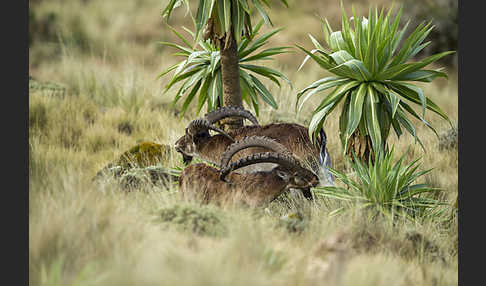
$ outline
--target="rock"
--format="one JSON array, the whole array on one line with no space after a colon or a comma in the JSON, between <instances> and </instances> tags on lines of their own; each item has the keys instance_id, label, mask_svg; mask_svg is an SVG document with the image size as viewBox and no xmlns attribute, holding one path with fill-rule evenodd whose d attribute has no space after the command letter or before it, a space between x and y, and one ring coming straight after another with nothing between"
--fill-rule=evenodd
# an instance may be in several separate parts
<instances>
[{"instance_id":1,"label":"rock","mask_svg":"<svg viewBox=\"0 0 486 286\"><path fill-rule=\"evenodd\" d=\"M131 189L140 187L145 184L161 184L165 187L169 188L172 182L177 181L179 173L177 171L164 166L163 165L169 157L172 147L152 142L145 141L139 143L122 154L120 157L103 168L97 173L94 179L98 179L110 177L118 180L123 188Z\"/></svg>"}]
</instances>

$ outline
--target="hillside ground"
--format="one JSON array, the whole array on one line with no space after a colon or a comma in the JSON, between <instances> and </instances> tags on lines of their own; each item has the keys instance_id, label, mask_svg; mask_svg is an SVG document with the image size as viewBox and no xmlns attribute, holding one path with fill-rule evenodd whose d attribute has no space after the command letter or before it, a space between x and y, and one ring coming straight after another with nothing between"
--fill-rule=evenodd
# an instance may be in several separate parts
<instances>
[{"instance_id":1,"label":"hillside ground","mask_svg":"<svg viewBox=\"0 0 486 286\"><path fill-rule=\"evenodd\" d=\"M151 0L127 1L107 0L103 1L30 1L31 37L29 52L29 176L29 285L399 285L458 285L458 240L456 211L453 206L458 194L458 148L439 149L440 138L420 122L414 121L426 152L407 133L398 140L393 134L390 141L400 155L410 147L409 160L421 157L422 169L434 168L421 180L443 190L436 198L450 206L440 215L414 222L401 220L392 225L386 219L373 219L358 209L335 216L329 215L338 202L330 201L303 202L289 197L280 198L265 209L251 209L228 206L202 205L180 199L176 187L147 186L128 193L113 181L95 182L91 179L100 169L142 140L171 145L183 134L188 123L197 116L193 105L182 118L178 115L179 105L171 109L171 100L177 89L162 94L167 78L156 79L161 71L178 61L171 49L158 45L157 41L178 41L163 23L160 13L167 1ZM279 104L277 111L262 104L259 121L263 123L282 121L308 124L312 109L319 102L317 97L298 115L294 110L297 91L327 74L314 63L308 62L301 71L296 71L305 55L295 48L292 54L277 56L275 61L264 63L283 72L292 82L293 88L284 84L279 88L268 82L264 82ZM312 1L289 1L290 10L278 4L268 13L276 27L286 27L267 46L298 45L311 48L308 32L322 42L323 37L317 15L329 18L334 27L339 28L340 10L338 1L322 1L314 6ZM448 68L448 78L420 85L428 96L457 124L458 114L457 70ZM339 170L347 170L338 136L337 111L325 124L333 167ZM429 111L425 116L443 138L452 142L457 139L447 135L452 126ZM176 28L184 25L192 29L184 8L178 8L169 22ZM180 155L172 150L162 162L166 167L183 168ZM366 11L370 2L389 5L389 1L353 1L356 8ZM281 217L296 212L300 214L300 219Z\"/></svg>"}]
</instances>

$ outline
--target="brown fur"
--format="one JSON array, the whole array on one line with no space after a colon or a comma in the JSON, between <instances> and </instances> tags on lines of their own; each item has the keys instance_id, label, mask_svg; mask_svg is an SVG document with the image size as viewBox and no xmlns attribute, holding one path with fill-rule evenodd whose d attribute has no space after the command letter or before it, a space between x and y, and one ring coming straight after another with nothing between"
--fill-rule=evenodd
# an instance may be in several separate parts
<instances>
[{"instance_id":1,"label":"brown fur","mask_svg":"<svg viewBox=\"0 0 486 286\"><path fill-rule=\"evenodd\" d=\"M250 136L254 135L265 136L273 139L285 146L296 157L310 166L318 166L319 162L319 148L316 144L312 144L310 141L307 128L298 124L290 123L274 123L262 126L244 126L229 133L236 142L246 136ZM194 151L190 155L194 155L213 164L219 164L223 153L229 145L234 143L226 137L220 134L209 137L201 138L194 146ZM252 154L267 151L266 149L257 147L251 147L239 152L233 157L232 162ZM192 142L187 142L186 137L182 137L176 143L176 147L178 146L182 149L187 149L186 146Z\"/></svg>"},{"instance_id":2,"label":"brown fur","mask_svg":"<svg viewBox=\"0 0 486 286\"><path fill-rule=\"evenodd\" d=\"M289 181L277 175L278 167L271 171L259 172L248 174L242 174L234 172L228 174L226 182L219 179L219 171L215 168L201 163L187 166L181 174L179 178L179 190L183 198L188 199L199 199L202 203L215 202L221 204L233 203L246 205L252 207L260 206L271 202L281 194L288 189Z\"/></svg>"}]
</instances>

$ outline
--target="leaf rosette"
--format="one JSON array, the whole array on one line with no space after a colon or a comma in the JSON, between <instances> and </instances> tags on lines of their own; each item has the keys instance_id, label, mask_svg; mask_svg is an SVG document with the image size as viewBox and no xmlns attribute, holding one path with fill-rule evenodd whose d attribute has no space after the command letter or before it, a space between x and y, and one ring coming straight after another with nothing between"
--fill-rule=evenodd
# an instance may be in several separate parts
<instances>
[{"instance_id":1,"label":"leaf rosette","mask_svg":"<svg viewBox=\"0 0 486 286\"><path fill-rule=\"evenodd\" d=\"M319 133L328 115L343 101L339 124L341 140L345 153L353 133L359 132L359 136L370 136L373 151L384 150L391 127L399 138L404 129L411 134L424 149L410 117L418 119L428 127L437 135L436 131L425 119L425 111L430 110L451 123L447 115L429 98L425 96L423 90L411 82L430 82L438 77L447 77L442 68L436 69L426 69L428 65L454 52L450 51L443 52L412 62L415 55L431 43L424 41L433 28L432 22L422 22L404 39L410 20L400 30L399 25L402 9L392 18L393 5L386 13L383 8L379 13L376 7L369 9L368 17L358 16L353 6L353 16L348 19L341 2L342 14L342 29L334 32L326 19L321 19L323 33L327 48L323 47L311 34L309 36L315 48L309 51L301 46L297 45L306 55L299 69L310 59L333 75L317 80L297 93L296 110L300 111L305 103L313 96L324 91L332 89L320 102L313 112L309 127L309 134L313 139ZM414 111L415 104L421 106L421 112Z\"/></svg>"},{"instance_id":2,"label":"leaf rosette","mask_svg":"<svg viewBox=\"0 0 486 286\"><path fill-rule=\"evenodd\" d=\"M181 116L185 113L191 102L197 97L197 111L198 115L205 103L209 112L223 105L220 50L209 40L200 40L194 45L174 29L169 26L176 36L181 39L184 45L166 42L159 43L179 50L173 55L185 57L182 62L172 65L160 74L158 79L173 71L172 77L165 87L164 94L178 82L183 82L173 100L173 106L185 95L184 103L182 103ZM238 44L238 52L240 80L242 99L247 105L253 108L258 117L260 99L277 110L278 106L275 99L259 78L264 77L281 88L281 79L292 86L288 78L280 72L271 68L255 64L252 62L263 60L273 60L272 56L288 52L289 47L278 47L263 49L259 49L267 43L269 38L282 30L277 28L258 37L258 33L264 21L263 20L253 27L249 37L243 37ZM191 30L184 28L192 37L194 42L197 35Z\"/></svg>"}]
</instances>

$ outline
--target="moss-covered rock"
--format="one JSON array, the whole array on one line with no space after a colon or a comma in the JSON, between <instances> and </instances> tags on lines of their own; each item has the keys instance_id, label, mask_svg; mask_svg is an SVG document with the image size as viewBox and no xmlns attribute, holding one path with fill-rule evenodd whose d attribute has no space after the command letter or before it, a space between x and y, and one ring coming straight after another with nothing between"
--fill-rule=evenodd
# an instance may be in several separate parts
<instances>
[{"instance_id":1,"label":"moss-covered rock","mask_svg":"<svg viewBox=\"0 0 486 286\"><path fill-rule=\"evenodd\" d=\"M178 173L164 166L170 156L172 147L152 142L145 141L139 143L123 153L115 160L103 168L96 174L95 179L97 179L108 176L113 177L120 180L122 188L138 188L145 184L161 184L166 187L170 187L171 182L177 181Z\"/></svg>"},{"instance_id":2,"label":"moss-covered rock","mask_svg":"<svg viewBox=\"0 0 486 286\"><path fill-rule=\"evenodd\" d=\"M167 145L164 145L152 142L144 141L146 142L141 142L122 154L119 158L114 164L122 167L122 169L137 168L141 168L156 165L163 162L167 160L170 153L171 147Z\"/></svg>"},{"instance_id":3,"label":"moss-covered rock","mask_svg":"<svg viewBox=\"0 0 486 286\"><path fill-rule=\"evenodd\" d=\"M159 210L156 222L160 222L165 227L173 227L179 231L192 233L203 236L219 237L227 235L227 228L224 222L224 215L221 210L211 206L205 205L194 205L184 204L180 205L176 205Z\"/></svg>"},{"instance_id":4,"label":"moss-covered rock","mask_svg":"<svg viewBox=\"0 0 486 286\"><path fill-rule=\"evenodd\" d=\"M116 175L120 175L126 171L130 169L139 168L143 168L156 165L161 164L168 160L171 151L171 147L167 145L158 144L153 142L143 141L132 147L128 150L123 153L115 160L102 169L98 174L106 172ZM111 170L116 170L116 172L109 171Z\"/></svg>"}]
</instances>

